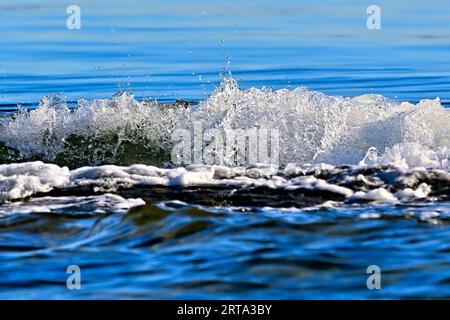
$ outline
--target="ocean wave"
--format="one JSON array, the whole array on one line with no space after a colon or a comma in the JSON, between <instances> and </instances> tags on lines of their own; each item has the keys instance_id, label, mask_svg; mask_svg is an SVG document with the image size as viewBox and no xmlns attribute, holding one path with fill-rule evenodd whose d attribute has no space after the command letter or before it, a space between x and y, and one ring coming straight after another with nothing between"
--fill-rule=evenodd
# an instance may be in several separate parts
<instances>
[{"instance_id":1,"label":"ocean wave","mask_svg":"<svg viewBox=\"0 0 450 320\"><path fill-rule=\"evenodd\" d=\"M443 106L439 99L423 100L416 104L392 101L382 96L372 94L349 98L328 95L303 88L274 90L263 88L240 89L236 81L228 77L207 99L194 106L184 103L170 105L160 104L154 101L137 101L131 93L118 94L111 99L80 100L77 107L72 110L63 100L47 97L43 98L38 108L30 111L21 111L11 119L3 121L0 127L0 162L7 163L20 161L41 160L72 168L105 164L128 165L140 163L165 167L172 166L171 155L174 145L172 135L175 130L182 128L191 130L194 123L200 121L205 129L249 129L262 128L279 131L279 164L296 163L328 163L333 165L348 164L394 164L409 167L447 168L450 154L450 111Z\"/></svg>"}]
</instances>

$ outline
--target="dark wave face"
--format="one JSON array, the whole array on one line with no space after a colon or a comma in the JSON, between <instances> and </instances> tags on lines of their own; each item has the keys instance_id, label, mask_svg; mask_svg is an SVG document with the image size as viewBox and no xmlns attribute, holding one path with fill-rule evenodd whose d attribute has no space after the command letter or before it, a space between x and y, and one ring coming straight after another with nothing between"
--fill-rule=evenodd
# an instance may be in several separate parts
<instances>
[{"instance_id":1,"label":"dark wave face","mask_svg":"<svg viewBox=\"0 0 450 320\"><path fill-rule=\"evenodd\" d=\"M101 137L87 137L70 135L61 146L61 150L51 157L52 163L73 168L84 166L100 164L110 164L127 165L139 163L164 167L171 163L170 150L164 149L156 146L151 149L143 142L118 141L117 136ZM30 156L24 155L18 150L7 146L3 143L0 143L0 161L3 163L13 163L33 161L50 161L49 156L38 152L34 155Z\"/></svg>"}]
</instances>

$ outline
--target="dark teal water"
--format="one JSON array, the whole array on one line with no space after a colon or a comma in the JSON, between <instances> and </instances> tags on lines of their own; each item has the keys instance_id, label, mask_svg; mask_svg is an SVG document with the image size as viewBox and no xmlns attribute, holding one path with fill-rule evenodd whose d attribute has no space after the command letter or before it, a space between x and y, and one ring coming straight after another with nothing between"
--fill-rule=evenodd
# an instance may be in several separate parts
<instances>
[{"instance_id":1,"label":"dark teal water","mask_svg":"<svg viewBox=\"0 0 450 320\"><path fill-rule=\"evenodd\" d=\"M143 198L147 205L129 210L83 198L103 191L63 191L45 199L41 194L26 200L0 204L0 298L38 299L219 298L271 299L350 298L450 298L449 182L444 180L432 186L440 192L425 199L403 203L353 203L346 201L335 207L310 207L328 200L323 194L303 197L297 202L280 202L280 198L267 199L256 191L238 199L214 189L201 189L187 194L181 191L137 190L123 191L126 197ZM368 30L366 9L373 1L191 1L75 1L81 8L81 30L68 30L66 9L73 1L4 1L0 2L0 113L7 119L20 106L35 108L43 96L59 94L68 100L110 98L119 91L133 91L139 99L150 98L169 102L178 99L200 101L207 98L225 75L232 74L242 87L292 88L303 86L331 95L354 96L375 92L397 101L416 101L439 97L444 104L450 103L450 1L376 1L381 9L382 30ZM66 286L68 265L78 265L81 269L81 290L69 290ZM378 265L381 270L381 290L369 290L366 285L368 265ZM0 180L0 192L7 188L6 180ZM217 191L222 202L210 200ZM166 200L183 200L185 204L175 203Z\"/></svg>"}]
</instances>

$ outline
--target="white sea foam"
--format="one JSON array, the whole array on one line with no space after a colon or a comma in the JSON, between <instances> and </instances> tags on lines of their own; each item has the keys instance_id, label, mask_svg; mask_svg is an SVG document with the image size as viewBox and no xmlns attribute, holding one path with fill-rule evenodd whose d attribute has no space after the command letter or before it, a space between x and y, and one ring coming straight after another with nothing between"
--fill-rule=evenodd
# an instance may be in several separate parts
<instances>
[{"instance_id":1,"label":"white sea foam","mask_svg":"<svg viewBox=\"0 0 450 320\"><path fill-rule=\"evenodd\" d=\"M450 183L450 173L443 170L410 169L405 171L401 168L392 167L390 173L386 175L386 181L377 176L385 171L383 167L372 166L373 175L367 177L361 174L359 170L365 170L365 166L354 166L350 169L311 165L303 166L291 164L281 169L277 169L273 166L263 165L244 167L231 167L211 165L194 165L170 169L144 165L119 166L111 165L84 167L72 170L52 164L47 164L40 162L30 162L26 163L0 165L0 198L2 202L29 197L37 193L46 193L53 189L85 188L101 192L108 192L117 190L121 188L131 188L135 186L191 187L208 186L217 186L227 188L264 187L271 189L283 189L286 193L305 190L320 193L328 193L347 198L352 201L358 200L377 201L393 201L426 198L434 187L421 181L427 181L443 188ZM394 195L384 187L396 189ZM364 191L366 187L373 190Z\"/></svg>"},{"instance_id":2,"label":"white sea foam","mask_svg":"<svg viewBox=\"0 0 450 320\"><path fill-rule=\"evenodd\" d=\"M395 193L395 197L401 200L414 199L419 199L426 198L431 191L431 187L425 183L422 183L414 190L410 188L406 188L403 190L399 191Z\"/></svg>"},{"instance_id":3,"label":"white sea foam","mask_svg":"<svg viewBox=\"0 0 450 320\"><path fill-rule=\"evenodd\" d=\"M448 167L450 152L450 111L442 106L439 100L423 100L416 104L395 102L379 95L366 95L350 98L330 96L303 88L275 90L251 88L246 90L240 89L235 80L228 78L208 99L193 107L165 107L155 104L136 101L132 95L126 94L119 95L109 100L80 101L77 109L71 112L64 103L47 98L42 99L39 109L21 113L0 128L0 141L17 150L25 157L40 156L43 160L51 162L70 148L74 149L65 156L69 159L83 159L90 165L118 162L118 153L123 144L130 143L143 146L150 155L158 150L169 154L172 147L171 134L177 128L190 128L195 121L201 121L206 129L240 129L261 128L278 130L280 134L280 164L293 163L363 164L390 163L406 168L413 167ZM82 150L76 149L70 141L73 136L81 137ZM371 150L370 157L366 157L367 150Z\"/></svg>"},{"instance_id":4,"label":"white sea foam","mask_svg":"<svg viewBox=\"0 0 450 320\"><path fill-rule=\"evenodd\" d=\"M348 196L348 199L352 201L366 201L389 202L395 202L408 200L421 199L426 198L430 193L432 191L430 186L425 183L421 183L416 189L408 188L400 190L393 194L384 188L379 188L372 190L368 192L358 191Z\"/></svg>"},{"instance_id":5,"label":"white sea foam","mask_svg":"<svg viewBox=\"0 0 450 320\"><path fill-rule=\"evenodd\" d=\"M328 191L332 193L339 194L346 196L350 196L354 193L351 189L331 184L322 179L318 179L313 176L302 177L296 178L291 180L286 183L285 190L289 191L296 190L302 188L312 190Z\"/></svg>"},{"instance_id":6,"label":"white sea foam","mask_svg":"<svg viewBox=\"0 0 450 320\"><path fill-rule=\"evenodd\" d=\"M397 202L398 200L394 195L387 190L383 188L378 188L367 192L359 191L349 196L349 200L355 201L359 200L368 201L389 202Z\"/></svg>"},{"instance_id":7,"label":"white sea foam","mask_svg":"<svg viewBox=\"0 0 450 320\"><path fill-rule=\"evenodd\" d=\"M39 192L45 193L56 187L63 187L69 183L70 179L70 173L67 167L60 167L56 165L39 162L32 162L28 163L6 164L0 166L0 201L24 198Z\"/></svg>"}]
</instances>

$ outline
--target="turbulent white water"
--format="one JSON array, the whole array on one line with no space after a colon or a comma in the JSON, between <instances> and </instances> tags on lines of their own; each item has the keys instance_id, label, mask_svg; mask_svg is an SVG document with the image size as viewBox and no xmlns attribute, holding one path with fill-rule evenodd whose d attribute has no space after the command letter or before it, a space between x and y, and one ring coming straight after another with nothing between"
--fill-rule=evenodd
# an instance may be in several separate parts
<instances>
[{"instance_id":1,"label":"turbulent white water","mask_svg":"<svg viewBox=\"0 0 450 320\"><path fill-rule=\"evenodd\" d=\"M194 107L166 107L154 103L136 101L131 94L123 94L109 99L88 101L82 100L74 111L70 111L64 102L45 97L36 110L18 113L13 120L5 122L0 129L0 139L5 145L18 151L25 158L37 157L50 163L63 153L70 159L85 159L86 164L116 163L120 152L131 153L120 149L127 143L141 146L149 155L160 152L169 154L172 148L171 133L177 128L191 128L193 121L201 121L204 127L221 129L254 128L277 129L280 133L280 163L304 163L356 164L363 160L365 164L392 163L406 167L447 167L450 153L450 111L443 107L438 99L421 101L417 104L395 102L379 95L366 95L350 98L330 96L302 88L276 90L251 88L243 91L234 79L229 78L204 101ZM78 145L74 147L73 137L77 137Z\"/></svg>"},{"instance_id":2,"label":"turbulent white water","mask_svg":"<svg viewBox=\"0 0 450 320\"><path fill-rule=\"evenodd\" d=\"M63 165L40 162L13 163L0 165L0 202L30 197L38 193L45 194L54 189L89 187L94 190L107 191L136 186L189 187L193 186L264 187L292 192L296 190L317 190L339 195L351 201L396 201L425 198L437 188L444 188L449 184L450 128L450 111L442 106L439 100L423 100L417 104L395 102L378 95L365 95L353 98L334 97L302 88L276 90L251 88L243 91L234 79L228 78L204 101L195 106L161 105L154 102L138 102L129 94L122 94L109 99L79 102L78 108L71 111L63 100L43 98L38 109L22 112L3 122L0 128L0 141L12 152L20 153L20 160L40 159L46 162L55 162ZM279 131L280 168L266 165L237 167L198 165L168 169L158 168L161 164L146 160L154 155L169 155L173 147L172 133L179 128L193 129L193 124L200 121L205 129L249 129L262 128ZM397 180L391 181L375 176L356 174L362 167L374 168L375 172L383 171L383 164L395 169ZM351 172L342 172L336 166L345 164L354 165ZM141 164L133 157L137 149L145 163L157 166ZM328 178L323 178L319 172L333 172ZM79 166L78 159L87 166Z\"/></svg>"},{"instance_id":3,"label":"turbulent white water","mask_svg":"<svg viewBox=\"0 0 450 320\"><path fill-rule=\"evenodd\" d=\"M248 188L265 188L275 190L281 190L287 194L299 192L314 192L314 196L327 198L331 195L351 201L384 201L393 202L405 200L426 198L432 191L448 193L447 189L450 183L450 174L449 170L416 168L406 170L402 167L358 166L338 168L328 165L299 166L291 164L281 169L273 166L262 165L245 167L237 167L194 165L172 169L166 169L144 165L119 166L111 165L84 167L72 170L52 164L46 164L42 162L23 163L0 165L0 203L28 197L37 194L44 195L54 189L70 191L83 188L94 193L107 193L116 191L120 188L130 189L134 187L150 187L159 186L167 188L176 187L186 188L193 187L217 187L229 189Z\"/></svg>"}]
</instances>

